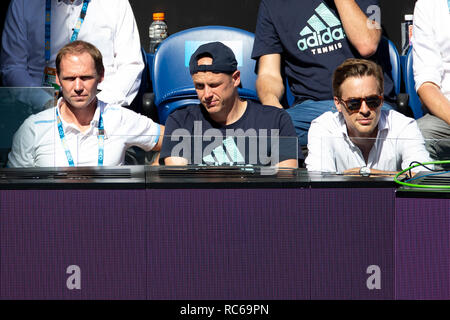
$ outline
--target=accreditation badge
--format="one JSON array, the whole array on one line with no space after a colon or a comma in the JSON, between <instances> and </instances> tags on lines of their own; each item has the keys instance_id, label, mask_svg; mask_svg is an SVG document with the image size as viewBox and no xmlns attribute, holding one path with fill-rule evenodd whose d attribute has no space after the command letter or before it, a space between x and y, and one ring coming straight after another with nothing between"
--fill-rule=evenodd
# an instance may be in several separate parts
<instances>
[{"instance_id":1,"label":"accreditation badge","mask_svg":"<svg viewBox=\"0 0 450 320\"><path fill-rule=\"evenodd\" d=\"M53 87L55 91L54 90L55 106L59 95L60 89L59 85L56 82L56 68L46 66L44 70L43 85L43 86L48 87Z\"/></svg>"}]
</instances>

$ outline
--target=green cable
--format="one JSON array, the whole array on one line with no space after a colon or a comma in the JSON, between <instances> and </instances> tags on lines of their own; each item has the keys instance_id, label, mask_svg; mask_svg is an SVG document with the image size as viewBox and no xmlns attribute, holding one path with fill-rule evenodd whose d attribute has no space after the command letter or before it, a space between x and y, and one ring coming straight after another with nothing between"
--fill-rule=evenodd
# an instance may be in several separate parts
<instances>
[{"instance_id":1,"label":"green cable","mask_svg":"<svg viewBox=\"0 0 450 320\"><path fill-rule=\"evenodd\" d=\"M404 182L398 180L398 177L404 173L416 167L424 165L433 164L450 164L450 160L444 160L440 161L434 161L422 163L418 163L403 170L396 174L393 181L401 185L418 188L423 188L446 189L450 189L450 185L445 186L427 185L421 185Z\"/></svg>"}]
</instances>

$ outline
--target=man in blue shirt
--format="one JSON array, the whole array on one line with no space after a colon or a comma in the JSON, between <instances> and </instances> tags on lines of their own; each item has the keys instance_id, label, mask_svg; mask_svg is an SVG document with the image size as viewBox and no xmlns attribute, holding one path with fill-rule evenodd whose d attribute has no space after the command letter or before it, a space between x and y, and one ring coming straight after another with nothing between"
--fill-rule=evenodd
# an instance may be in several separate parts
<instances>
[{"instance_id":1,"label":"man in blue shirt","mask_svg":"<svg viewBox=\"0 0 450 320\"><path fill-rule=\"evenodd\" d=\"M166 165L206 164L211 165L265 165L285 167L298 167L298 145L295 131L289 116L284 110L269 106L263 106L257 103L240 99L237 88L240 84L240 72L237 68L237 62L232 50L220 42L212 42L200 46L191 57L189 66L195 88L201 104L189 106L177 110L169 116L166 122L166 132L160 157Z\"/></svg>"},{"instance_id":2,"label":"man in blue shirt","mask_svg":"<svg viewBox=\"0 0 450 320\"><path fill-rule=\"evenodd\" d=\"M132 9L127 0L12 0L9 7L4 26L0 59L0 71L2 75L3 85L11 87L31 87L52 86L57 88L56 79L55 61L58 51L65 45L78 39L94 44L102 53L105 69L105 79L99 86L98 99L107 103L129 106L137 94L144 65L142 58L140 39ZM38 110L49 99L48 95L34 97L33 103Z\"/></svg>"},{"instance_id":3,"label":"man in blue shirt","mask_svg":"<svg viewBox=\"0 0 450 320\"><path fill-rule=\"evenodd\" d=\"M378 0L310 0L306 1L290 0L277 1L261 0L257 23L252 57L258 60L258 76L256 85L259 98L263 104L276 106L282 108L280 101L284 94L284 75L288 80L290 89L295 98L294 104L287 110L294 123L301 145L307 145L307 134L311 121L325 112L333 110L334 106L331 86L332 72L347 58L372 57L376 62L378 44L381 36L381 27L374 21L367 17L372 12L379 13ZM394 101L393 81L385 73L385 100ZM377 61L383 66L383 61Z\"/></svg>"}]
</instances>

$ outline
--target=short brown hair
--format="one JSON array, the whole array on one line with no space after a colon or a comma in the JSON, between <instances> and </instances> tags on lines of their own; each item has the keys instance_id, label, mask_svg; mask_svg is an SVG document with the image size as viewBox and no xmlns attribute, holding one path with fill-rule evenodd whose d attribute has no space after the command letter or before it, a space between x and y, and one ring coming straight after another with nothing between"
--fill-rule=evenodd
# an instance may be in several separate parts
<instances>
[{"instance_id":1,"label":"short brown hair","mask_svg":"<svg viewBox=\"0 0 450 320\"><path fill-rule=\"evenodd\" d=\"M59 75L61 70L60 66L62 58L67 55L79 55L84 53L88 53L93 59L95 64L95 68L98 76L104 76L104 67L102 59L102 55L100 51L96 47L90 43L79 40L73 42L69 43L59 50L56 59L56 66L57 74Z\"/></svg>"},{"instance_id":2,"label":"short brown hair","mask_svg":"<svg viewBox=\"0 0 450 320\"><path fill-rule=\"evenodd\" d=\"M380 66L374 62L363 59L359 59L351 58L344 61L341 65L337 67L333 74L333 95L341 99L342 92L341 91L341 86L346 79L352 77L374 76L377 82L379 94L383 96L384 89L384 85L383 72Z\"/></svg>"}]
</instances>

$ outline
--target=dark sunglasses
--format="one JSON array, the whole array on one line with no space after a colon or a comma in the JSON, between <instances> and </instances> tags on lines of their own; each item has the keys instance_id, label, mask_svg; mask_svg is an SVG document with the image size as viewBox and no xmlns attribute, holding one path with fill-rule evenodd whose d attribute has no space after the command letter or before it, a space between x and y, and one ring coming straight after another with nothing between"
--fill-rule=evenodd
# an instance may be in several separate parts
<instances>
[{"instance_id":1,"label":"dark sunglasses","mask_svg":"<svg viewBox=\"0 0 450 320\"><path fill-rule=\"evenodd\" d=\"M354 112L352 113L359 111L361 107L363 101L365 101L367 106L371 109L373 110L379 107L383 102L383 97L378 95L372 95L362 98L354 98L346 100L339 98L339 102L340 101L345 105L348 110Z\"/></svg>"}]
</instances>

